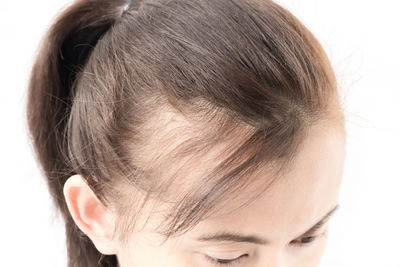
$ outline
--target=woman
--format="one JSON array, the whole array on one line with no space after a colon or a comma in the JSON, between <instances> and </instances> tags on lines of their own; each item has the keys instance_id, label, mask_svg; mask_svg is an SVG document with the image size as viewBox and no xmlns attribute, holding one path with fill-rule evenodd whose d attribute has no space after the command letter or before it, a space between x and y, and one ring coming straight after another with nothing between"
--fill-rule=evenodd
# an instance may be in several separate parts
<instances>
[{"instance_id":1,"label":"woman","mask_svg":"<svg viewBox=\"0 0 400 267\"><path fill-rule=\"evenodd\" d=\"M27 116L31 137L55 204L65 220L69 266L174 266L306 266L313 267L318 265L327 242L328 220L337 208L345 154L345 134L344 119L334 72L322 47L309 30L287 10L272 1L242 0L146 0L127 3L123 1L83 0L75 2L59 15L44 37L32 70L28 91Z\"/></svg>"}]
</instances>

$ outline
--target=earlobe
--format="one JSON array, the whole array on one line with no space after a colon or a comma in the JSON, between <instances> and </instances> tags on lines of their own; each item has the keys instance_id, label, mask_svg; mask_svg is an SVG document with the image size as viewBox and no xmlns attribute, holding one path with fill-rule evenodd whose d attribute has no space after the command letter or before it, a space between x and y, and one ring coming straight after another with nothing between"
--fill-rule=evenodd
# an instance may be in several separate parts
<instances>
[{"instance_id":1,"label":"earlobe","mask_svg":"<svg viewBox=\"0 0 400 267\"><path fill-rule=\"evenodd\" d=\"M117 253L117 245L116 240L113 240L112 233L115 219L113 214L101 203L86 182L82 176L77 174L70 177L68 179L64 185L63 190L64 196L70 213L76 224L92 241L101 254L110 255Z\"/></svg>"}]
</instances>

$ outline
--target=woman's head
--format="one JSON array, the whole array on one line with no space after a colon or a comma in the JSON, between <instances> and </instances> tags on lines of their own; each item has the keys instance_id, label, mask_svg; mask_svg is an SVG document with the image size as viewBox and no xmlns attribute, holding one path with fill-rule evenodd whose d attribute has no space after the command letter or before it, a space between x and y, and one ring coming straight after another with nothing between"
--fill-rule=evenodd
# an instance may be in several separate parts
<instances>
[{"instance_id":1,"label":"woman's head","mask_svg":"<svg viewBox=\"0 0 400 267\"><path fill-rule=\"evenodd\" d=\"M75 2L60 15L45 36L32 71L28 97L28 123L38 158L46 175L51 194L66 223L69 266L117 266L117 256L122 266L214 266L193 255L208 253L217 257L232 258L233 254L252 254L239 266L256 266L280 259L280 264L298 262L303 266L315 266L323 245L294 252L287 243L336 204L344 154L344 123L334 73L321 46L309 31L288 11L271 1L237 0L215 1L184 0L178 1L137 1L123 14L124 1L87 0ZM258 235L269 239L269 245L259 246L258 255L248 243L215 244L206 251L207 242L189 244L195 235L204 234L208 228ZM154 239L164 239L151 250ZM171 256L154 258L153 253Z\"/></svg>"}]
</instances>

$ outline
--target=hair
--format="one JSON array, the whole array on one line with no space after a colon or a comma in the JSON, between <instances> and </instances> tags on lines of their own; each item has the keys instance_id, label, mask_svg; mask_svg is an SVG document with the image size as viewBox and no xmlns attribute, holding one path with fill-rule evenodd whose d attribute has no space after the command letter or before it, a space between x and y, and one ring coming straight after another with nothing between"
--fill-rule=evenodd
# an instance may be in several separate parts
<instances>
[{"instance_id":1,"label":"hair","mask_svg":"<svg viewBox=\"0 0 400 267\"><path fill-rule=\"evenodd\" d=\"M311 127L322 120L342 122L343 118L335 75L328 58L319 42L305 26L286 9L272 1L240 0L152 0L138 1L122 14L126 1L84 0L74 2L59 14L42 39L30 76L27 100L27 120L31 139L55 206L62 214L65 224L69 267L118 266L116 255L102 255L87 236L76 226L68 210L63 194L64 183L72 175L80 173L103 205L119 214L114 233L124 242L134 227L141 209L152 199L168 203L169 209L160 213L166 218L158 228L166 238L183 233L217 210L218 205L233 198L248 185L254 182L253 174L263 166L274 166L275 179L266 179L264 190L289 167ZM217 148L218 152L214 158L205 162L201 160L212 150ZM200 174L189 181L183 177L194 175L196 169Z\"/></svg>"}]
</instances>

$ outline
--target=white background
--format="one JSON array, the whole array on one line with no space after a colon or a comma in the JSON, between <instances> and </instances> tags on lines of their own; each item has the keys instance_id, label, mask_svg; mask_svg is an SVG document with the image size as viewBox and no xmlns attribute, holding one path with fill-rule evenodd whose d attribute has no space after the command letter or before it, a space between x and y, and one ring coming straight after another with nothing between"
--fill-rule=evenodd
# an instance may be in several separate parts
<instances>
[{"instance_id":1,"label":"white background","mask_svg":"<svg viewBox=\"0 0 400 267\"><path fill-rule=\"evenodd\" d=\"M340 198L341 208L330 222L330 238L320 267L400 267L400 176L399 172L400 158L400 87L399 83L400 41L400 9L397 1L389 0L374 1L324 0L282 0L278 2L288 8L316 35L326 50L336 71L341 90L347 123L348 141L345 171ZM70 2L65 0L9 1L0 0L0 116L1 120L0 153L1 175L0 194L1 212L0 229L2 266L66 266L65 240L62 223L53 210L45 182L35 162L28 142L24 116L26 87L35 51L40 39L58 11Z\"/></svg>"}]
</instances>

